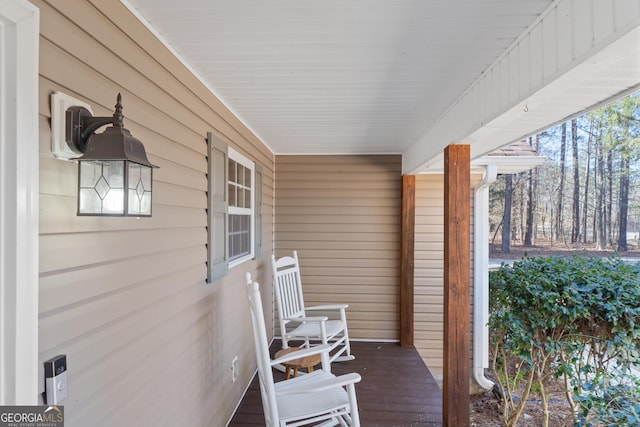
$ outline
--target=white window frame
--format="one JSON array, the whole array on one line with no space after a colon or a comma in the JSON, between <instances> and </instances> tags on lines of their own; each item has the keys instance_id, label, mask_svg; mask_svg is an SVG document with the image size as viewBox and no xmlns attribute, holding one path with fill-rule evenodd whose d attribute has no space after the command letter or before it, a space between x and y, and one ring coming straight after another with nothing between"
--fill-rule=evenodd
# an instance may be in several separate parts
<instances>
[{"instance_id":1,"label":"white window frame","mask_svg":"<svg viewBox=\"0 0 640 427\"><path fill-rule=\"evenodd\" d=\"M232 268L254 258L255 256L255 249L254 245L255 239L255 190L255 163L243 155L229 147L228 150L228 159L242 165L251 171L251 208L240 208L232 206L228 206L228 222L231 215L237 214L249 215L250 232L249 253L239 258L229 261L229 268ZM227 227L227 243L229 239L229 233L230 227ZM229 178L227 175L227 183L229 182Z\"/></svg>"}]
</instances>

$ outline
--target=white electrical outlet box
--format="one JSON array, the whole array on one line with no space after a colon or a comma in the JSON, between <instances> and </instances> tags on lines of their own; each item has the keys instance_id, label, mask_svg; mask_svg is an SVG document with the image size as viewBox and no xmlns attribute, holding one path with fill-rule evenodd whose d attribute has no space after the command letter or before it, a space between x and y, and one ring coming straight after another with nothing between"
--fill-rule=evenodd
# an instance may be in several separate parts
<instances>
[{"instance_id":1,"label":"white electrical outlet box","mask_svg":"<svg viewBox=\"0 0 640 427\"><path fill-rule=\"evenodd\" d=\"M238 356L235 356L232 361L231 369L232 371L232 382L234 382L237 380L238 376Z\"/></svg>"},{"instance_id":2,"label":"white electrical outlet box","mask_svg":"<svg viewBox=\"0 0 640 427\"><path fill-rule=\"evenodd\" d=\"M67 368L66 355L59 355L51 359L50 359L45 362L45 385L46 403L49 405L56 405L63 400L68 397Z\"/></svg>"},{"instance_id":3,"label":"white electrical outlet box","mask_svg":"<svg viewBox=\"0 0 640 427\"><path fill-rule=\"evenodd\" d=\"M59 92L54 92L51 96L51 116L52 138L52 151L55 157L62 160L67 160L80 157L82 153L74 151L67 145L66 138L66 113L67 109L73 106L80 106L85 108L93 115L90 105L63 93Z\"/></svg>"}]
</instances>

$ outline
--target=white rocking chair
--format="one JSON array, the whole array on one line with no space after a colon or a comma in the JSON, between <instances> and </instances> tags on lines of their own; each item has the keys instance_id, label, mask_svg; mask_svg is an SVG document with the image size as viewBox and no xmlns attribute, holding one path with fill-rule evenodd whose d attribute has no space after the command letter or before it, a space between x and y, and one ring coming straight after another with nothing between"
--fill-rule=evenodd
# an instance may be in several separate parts
<instances>
[{"instance_id":1,"label":"white rocking chair","mask_svg":"<svg viewBox=\"0 0 640 427\"><path fill-rule=\"evenodd\" d=\"M278 359L271 360L264 321L259 285L251 280L251 275L246 273L247 289L254 335L259 380L266 427L292 427L312 425L326 427L335 426L350 427L359 427L360 423L354 384L362 380L358 373L345 374L338 377L323 370L319 369L305 375L274 383L272 367L288 361L329 350L328 346L320 345L290 353Z\"/></svg>"},{"instance_id":2,"label":"white rocking chair","mask_svg":"<svg viewBox=\"0 0 640 427\"><path fill-rule=\"evenodd\" d=\"M336 304L305 307L297 252L293 251L293 257L286 256L276 260L272 254L272 265L280 329L282 337L282 347L286 349L289 345L289 341L300 340L304 342L302 346L310 348L312 340L331 347L328 359L323 358L323 369L330 371L330 362L351 360L355 357L351 355L345 310L349 306L345 304ZM326 313L335 312L339 313L339 319L330 319L326 316L307 317L309 311L320 311ZM287 330L288 323L294 325L293 329Z\"/></svg>"}]
</instances>

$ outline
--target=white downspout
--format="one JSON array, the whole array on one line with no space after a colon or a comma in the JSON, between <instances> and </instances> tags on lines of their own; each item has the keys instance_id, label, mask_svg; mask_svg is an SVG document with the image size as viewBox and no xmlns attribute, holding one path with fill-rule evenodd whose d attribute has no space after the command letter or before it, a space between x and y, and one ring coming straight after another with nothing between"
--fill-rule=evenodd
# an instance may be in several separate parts
<instances>
[{"instance_id":1,"label":"white downspout","mask_svg":"<svg viewBox=\"0 0 640 427\"><path fill-rule=\"evenodd\" d=\"M473 359L472 367L474 380L482 389L491 389L494 383L485 377L484 370L489 367L489 330L488 326L489 314L489 276L488 272L489 256L488 244L489 234L489 187L497 178L497 169L495 164L485 165L483 180L475 187L474 208L474 272Z\"/></svg>"}]
</instances>

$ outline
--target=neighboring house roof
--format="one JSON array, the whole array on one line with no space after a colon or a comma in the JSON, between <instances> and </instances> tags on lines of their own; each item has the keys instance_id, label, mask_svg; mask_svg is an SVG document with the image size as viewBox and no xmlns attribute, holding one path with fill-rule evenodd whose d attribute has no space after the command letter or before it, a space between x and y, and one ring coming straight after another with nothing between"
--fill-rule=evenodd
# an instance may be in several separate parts
<instances>
[{"instance_id":1,"label":"neighboring house roof","mask_svg":"<svg viewBox=\"0 0 640 427\"><path fill-rule=\"evenodd\" d=\"M472 161L472 170L480 168L484 168L484 166L492 164L496 166L498 174L514 174L532 169L544 163L545 159L543 156L539 156L536 150L532 148L526 140L521 140L502 147Z\"/></svg>"},{"instance_id":2,"label":"neighboring house roof","mask_svg":"<svg viewBox=\"0 0 640 427\"><path fill-rule=\"evenodd\" d=\"M526 156L538 156L537 151L533 149L528 142L524 140L521 140L508 145L507 145L487 154L487 156L515 156L519 157Z\"/></svg>"},{"instance_id":3,"label":"neighboring house roof","mask_svg":"<svg viewBox=\"0 0 640 427\"><path fill-rule=\"evenodd\" d=\"M471 163L471 169L472 173L483 173L486 165L495 165L498 174L513 174L528 170L538 166L544 163L545 158L538 155L536 151L531 147L527 141L522 140L504 146L485 155L472 160ZM443 166L442 161L431 165L426 171L426 173L443 173Z\"/></svg>"}]
</instances>

